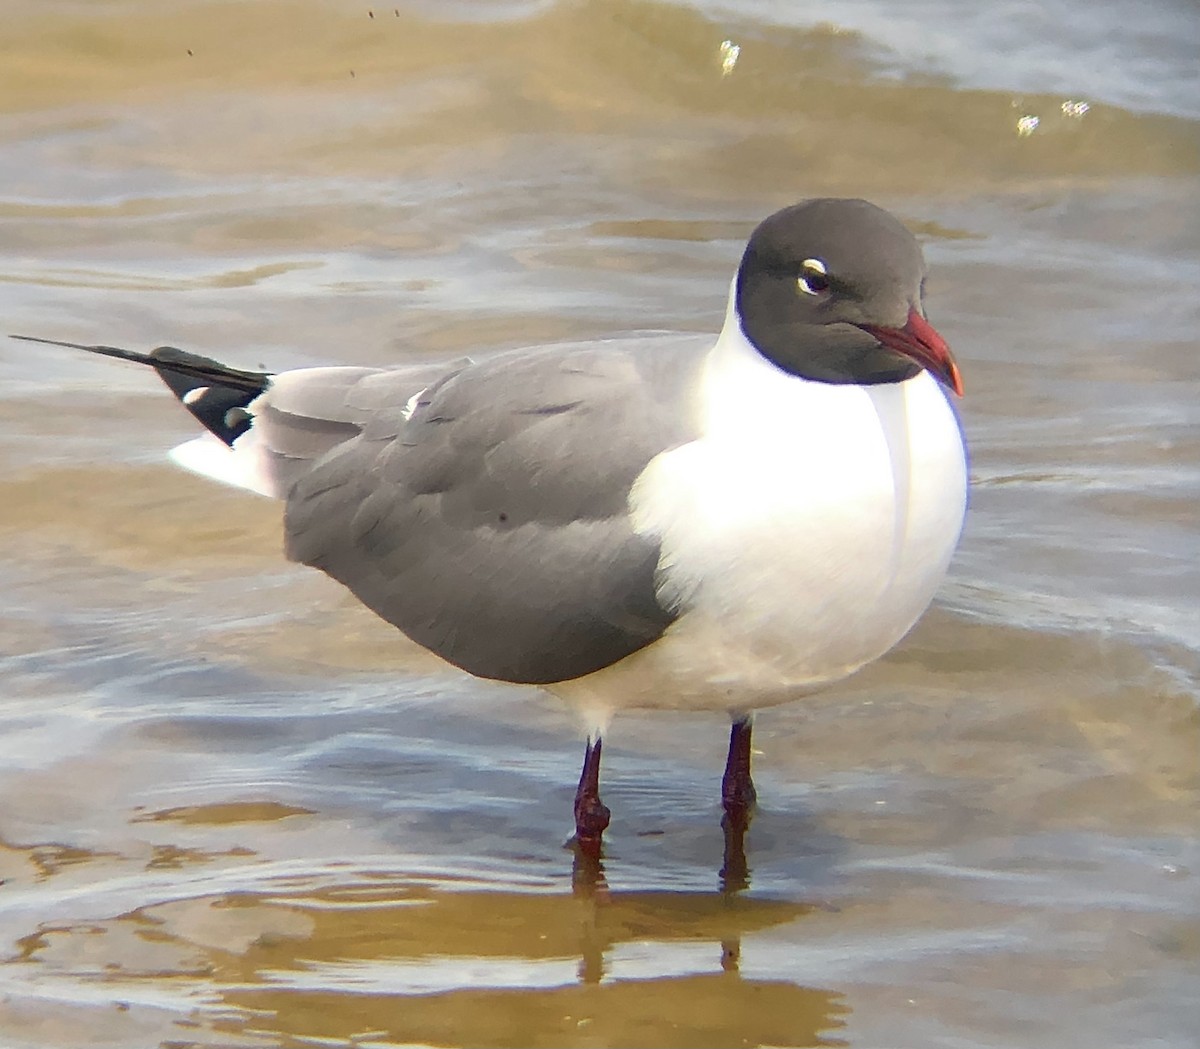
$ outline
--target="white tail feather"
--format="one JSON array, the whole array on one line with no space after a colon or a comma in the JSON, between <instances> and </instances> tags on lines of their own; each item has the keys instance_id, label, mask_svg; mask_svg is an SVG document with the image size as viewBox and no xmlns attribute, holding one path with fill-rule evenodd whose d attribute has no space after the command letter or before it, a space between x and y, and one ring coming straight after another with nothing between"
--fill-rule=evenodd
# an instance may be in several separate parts
<instances>
[{"instance_id":1,"label":"white tail feather","mask_svg":"<svg viewBox=\"0 0 1200 1049\"><path fill-rule=\"evenodd\" d=\"M216 481L272 498L280 498L280 493L271 466L270 458L252 428L236 440L233 447L228 446L211 434L206 434L173 447L168 454L173 461L187 470Z\"/></svg>"}]
</instances>

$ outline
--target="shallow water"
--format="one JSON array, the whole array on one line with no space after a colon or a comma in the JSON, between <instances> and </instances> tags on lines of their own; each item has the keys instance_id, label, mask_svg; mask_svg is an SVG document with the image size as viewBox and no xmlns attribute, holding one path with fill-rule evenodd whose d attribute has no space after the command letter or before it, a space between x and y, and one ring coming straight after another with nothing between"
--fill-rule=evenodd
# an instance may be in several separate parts
<instances>
[{"instance_id":1,"label":"shallow water","mask_svg":"<svg viewBox=\"0 0 1200 1049\"><path fill-rule=\"evenodd\" d=\"M614 811L602 881L575 880L564 842L582 745L572 715L541 693L466 680L414 648L321 576L283 561L275 506L176 472L162 453L191 433L185 416L139 369L28 344L0 342L0 1042L6 1046L509 1045L1193 1046L1200 1023L1200 298L1200 13L1189 0L1138 7L1076 0L986 5L974 14L944 2L450 3L374 8L312 0L174 3L45 1L7 4L0 44L0 303L7 331L143 347L167 342L241 364L383 363L642 328L717 329L741 243L758 217L807 194L864 194L897 211L922 237L932 265L930 312L963 364L974 500L963 545L934 609L896 652L840 689L760 716L755 733L761 809L749 833L749 888L723 894L717 785L727 729L720 718L622 717L606 741L605 799Z\"/></svg>"}]
</instances>

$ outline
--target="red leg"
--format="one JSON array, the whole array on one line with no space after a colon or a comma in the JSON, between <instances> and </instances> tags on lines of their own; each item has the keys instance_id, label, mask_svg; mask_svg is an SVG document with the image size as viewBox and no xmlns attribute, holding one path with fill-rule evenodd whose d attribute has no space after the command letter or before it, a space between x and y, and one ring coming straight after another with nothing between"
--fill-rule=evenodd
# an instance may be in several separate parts
<instances>
[{"instance_id":1,"label":"red leg","mask_svg":"<svg viewBox=\"0 0 1200 1049\"><path fill-rule=\"evenodd\" d=\"M599 857L603 831L608 827L610 820L610 811L602 802L599 796L599 773L602 745L602 740L598 736L594 742L589 738L587 745L580 779L575 798L574 809L576 828L576 842L581 852L590 856Z\"/></svg>"},{"instance_id":2,"label":"red leg","mask_svg":"<svg viewBox=\"0 0 1200 1049\"><path fill-rule=\"evenodd\" d=\"M727 761L722 781L722 800L727 818L747 821L756 800L756 793L751 774L751 740L752 720L747 715L732 722Z\"/></svg>"},{"instance_id":3,"label":"red leg","mask_svg":"<svg viewBox=\"0 0 1200 1049\"><path fill-rule=\"evenodd\" d=\"M724 813L722 824L725 839L724 862L720 874L723 890L730 894L736 894L748 886L750 873L745 854L745 836L756 799L756 794L751 775L751 718L747 716L733 721L726 767L722 781L722 798Z\"/></svg>"}]
</instances>

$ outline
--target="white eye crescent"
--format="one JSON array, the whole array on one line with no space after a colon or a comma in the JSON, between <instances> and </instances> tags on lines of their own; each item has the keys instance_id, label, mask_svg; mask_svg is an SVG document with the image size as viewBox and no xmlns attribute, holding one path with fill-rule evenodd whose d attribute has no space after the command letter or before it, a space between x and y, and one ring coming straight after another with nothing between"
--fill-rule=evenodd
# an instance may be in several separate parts
<instances>
[{"instance_id":1,"label":"white eye crescent","mask_svg":"<svg viewBox=\"0 0 1200 1049\"><path fill-rule=\"evenodd\" d=\"M830 285L825 264L822 260L813 258L803 260L801 267L801 271L797 277L797 287L799 291L812 296L818 296L829 290Z\"/></svg>"}]
</instances>

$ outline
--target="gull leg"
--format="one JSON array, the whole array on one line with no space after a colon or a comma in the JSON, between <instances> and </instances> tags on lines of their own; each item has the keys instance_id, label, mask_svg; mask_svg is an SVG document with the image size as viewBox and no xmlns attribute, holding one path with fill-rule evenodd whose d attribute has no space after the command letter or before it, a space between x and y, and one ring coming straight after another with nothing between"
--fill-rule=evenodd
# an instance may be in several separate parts
<instances>
[{"instance_id":1,"label":"gull leg","mask_svg":"<svg viewBox=\"0 0 1200 1049\"><path fill-rule=\"evenodd\" d=\"M584 761L574 803L576 830L575 840L578 848L586 856L599 857L603 831L608 827L610 820L610 811L602 802L599 795L599 773L602 745L602 741L598 735L594 741L589 737L586 747Z\"/></svg>"},{"instance_id":2,"label":"gull leg","mask_svg":"<svg viewBox=\"0 0 1200 1049\"><path fill-rule=\"evenodd\" d=\"M727 761L722 781L722 801L724 812L722 823L725 838L724 861L720 875L724 891L735 894L749 885L749 869L745 853L745 835L749 825L756 800L756 792L751 775L751 739L752 719L747 716L735 719L732 723Z\"/></svg>"},{"instance_id":3,"label":"gull leg","mask_svg":"<svg viewBox=\"0 0 1200 1049\"><path fill-rule=\"evenodd\" d=\"M731 727L730 740L727 761L722 781L722 802L727 818L748 821L756 800L756 792L751 775L751 743L752 721L750 715L733 720Z\"/></svg>"}]
</instances>

